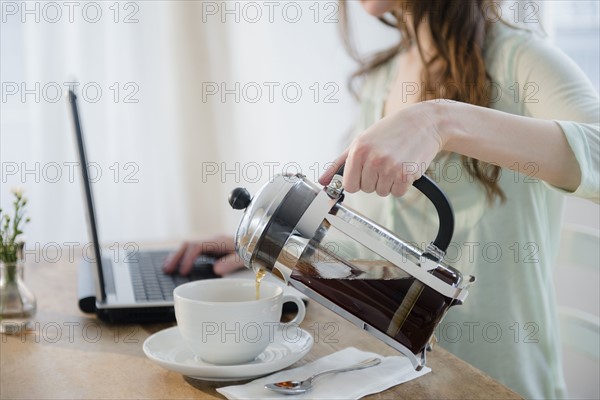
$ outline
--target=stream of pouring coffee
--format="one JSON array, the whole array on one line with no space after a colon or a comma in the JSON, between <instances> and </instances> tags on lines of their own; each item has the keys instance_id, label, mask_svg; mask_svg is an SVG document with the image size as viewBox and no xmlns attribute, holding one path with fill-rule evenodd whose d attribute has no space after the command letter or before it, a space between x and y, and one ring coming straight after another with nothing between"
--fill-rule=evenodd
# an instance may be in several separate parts
<instances>
[{"instance_id":1,"label":"stream of pouring coffee","mask_svg":"<svg viewBox=\"0 0 600 400\"><path fill-rule=\"evenodd\" d=\"M255 286L256 300L260 300L260 284L262 280L266 275L267 271L261 268L256 268L255 271Z\"/></svg>"}]
</instances>

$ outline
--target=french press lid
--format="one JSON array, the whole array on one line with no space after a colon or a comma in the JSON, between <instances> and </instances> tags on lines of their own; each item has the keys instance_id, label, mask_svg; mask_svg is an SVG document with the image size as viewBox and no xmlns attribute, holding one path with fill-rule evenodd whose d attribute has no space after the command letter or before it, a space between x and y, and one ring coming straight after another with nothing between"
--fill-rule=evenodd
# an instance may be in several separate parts
<instances>
[{"instance_id":1,"label":"french press lid","mask_svg":"<svg viewBox=\"0 0 600 400\"><path fill-rule=\"evenodd\" d=\"M271 270L281 247L306 208L311 203L315 196L305 192L301 192L293 189L304 180L302 175L276 175L255 194L253 199L245 188L236 188L229 194L229 203L235 209L246 209L239 226L235 238L236 251L242 258L246 267L251 268L255 262L257 266ZM284 201L291 191L296 195L289 201ZM283 209L281 204L289 205ZM294 202L290 208L290 201Z\"/></svg>"}]
</instances>

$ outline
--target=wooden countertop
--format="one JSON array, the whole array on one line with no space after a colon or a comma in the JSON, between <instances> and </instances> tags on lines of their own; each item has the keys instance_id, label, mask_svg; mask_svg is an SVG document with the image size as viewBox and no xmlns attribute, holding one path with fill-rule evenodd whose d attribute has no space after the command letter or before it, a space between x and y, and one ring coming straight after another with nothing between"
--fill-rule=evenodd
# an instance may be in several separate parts
<instances>
[{"instance_id":1,"label":"wooden countertop","mask_svg":"<svg viewBox=\"0 0 600 400\"><path fill-rule=\"evenodd\" d=\"M76 263L64 261L27 265L25 275L27 285L37 295L38 309L31 331L14 336L1 335L0 350L0 398L5 399L67 399L186 398L223 399L214 389L232 384L196 381L166 370L147 359L142 350L142 343L150 335L172 324L134 325L108 325L96 319L94 315L83 314L78 310L76 289L77 279ZM420 378L366 398L372 399L462 399L466 398L517 399L522 397L439 347L428 353L428 366L432 368L432 372ZM315 344L310 353L292 367L300 365L349 346L386 355L398 355L395 351L313 301L307 307L307 315L301 326L314 336Z\"/></svg>"}]
</instances>

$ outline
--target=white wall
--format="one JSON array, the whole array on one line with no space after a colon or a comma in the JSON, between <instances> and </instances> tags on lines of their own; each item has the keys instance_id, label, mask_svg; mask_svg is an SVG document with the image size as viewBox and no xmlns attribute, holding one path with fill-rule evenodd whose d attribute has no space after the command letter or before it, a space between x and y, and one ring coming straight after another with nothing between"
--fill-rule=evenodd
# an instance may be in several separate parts
<instances>
[{"instance_id":1,"label":"white wall","mask_svg":"<svg viewBox=\"0 0 600 400\"><path fill-rule=\"evenodd\" d=\"M355 117L356 105L346 89L346 80L355 67L343 50L335 21L335 2L281 2L269 19L269 8L259 2L262 17L254 23L255 10L244 8L247 2L228 2L228 10L238 7L237 13L226 13L221 2L137 2L136 23L127 25L122 21L133 9L121 9L118 24L109 3L103 3L103 20L90 25L76 13L74 24L63 18L59 22L35 21L34 16L9 15L2 24L1 51L2 82L25 83L29 89L37 83L64 82L75 76L82 84L93 82L101 84L105 95L98 103L80 103L90 160L101 163L104 178L95 186L101 238L107 242L130 240L143 241L178 240L234 230L240 215L229 209L225 197L234 186L243 185L254 191L274 172L293 171L296 165L312 179L336 156ZM3 166L1 204L6 208L11 200L7 189L14 185L24 186L30 198L29 211L32 221L26 232L30 243L87 241L78 175L68 181L65 163L77 161L65 102L35 101L34 96L17 94L2 102L0 158ZM368 52L389 46L395 39L395 33L361 11L358 2L350 2L355 29L353 34L361 50ZM568 199L566 220L598 227L598 206L581 200ZM237 103L232 95L208 95L202 91L210 84L250 88ZM44 168L53 162L62 166L63 179L55 183L43 178ZM286 101L281 90L287 83L303 89L299 102ZM124 104L125 82L137 84L136 103ZM109 86L114 82L120 83L121 99L115 103ZM22 176L23 168L35 169L38 162L42 177ZM4 166L16 162L21 172L6 177ZM252 85L262 88L262 98L254 104ZM283 9L289 3L301 6L301 17L295 23L295 7ZM268 82L277 84L272 103L268 98ZM135 172L136 184L124 183L127 174ZM220 169L215 175L202 175L216 166ZM226 175L224 169L238 171ZM313 99L318 86L319 99ZM333 102L324 101L329 93Z\"/></svg>"},{"instance_id":2,"label":"white wall","mask_svg":"<svg viewBox=\"0 0 600 400\"><path fill-rule=\"evenodd\" d=\"M357 107L346 89L346 79L355 67L343 49L337 29L336 2L281 2L272 10L259 1L261 16L256 22L256 10L245 8L248 2L134 2L137 8L121 8L118 17L108 3L101 3L102 19L90 24L78 8L71 23L66 7L61 18L58 22L48 21L56 15L39 3L14 3L35 12L7 14L2 25L2 83L19 86L19 92L3 99L0 155L3 167L1 203L6 208L10 203L9 186L23 186L30 200L28 207L32 221L25 231L29 244L87 242L78 169L72 177L67 163L78 162L64 97L56 102L41 89L75 79L80 85L97 84L104 93L98 102L86 101L80 93L80 104L89 160L99 163L103 176L94 186L101 239L105 242L178 240L234 230L240 215L227 206L227 193L236 186L248 186L252 192L267 181L270 172L295 171L295 166L312 178L341 150L341 139L351 127ZM356 16L362 28L357 33L363 48L382 48L394 41L389 29L361 12ZM208 84L231 89L239 85L239 101L232 95L208 94ZM260 87L263 95L255 103L252 87ZM115 101L113 83L119 82L120 99ZM303 91L297 102L292 101L295 86ZM124 24L124 18L132 13L136 23ZM124 95L133 93L134 104L124 102ZM269 84L275 89L272 102L268 97ZM55 165L59 165L61 178L55 181ZM215 166L220 170L214 175L204 175ZM20 92L22 86L33 93ZM283 94L286 83L291 89ZM134 87L123 87L129 81Z\"/></svg>"}]
</instances>

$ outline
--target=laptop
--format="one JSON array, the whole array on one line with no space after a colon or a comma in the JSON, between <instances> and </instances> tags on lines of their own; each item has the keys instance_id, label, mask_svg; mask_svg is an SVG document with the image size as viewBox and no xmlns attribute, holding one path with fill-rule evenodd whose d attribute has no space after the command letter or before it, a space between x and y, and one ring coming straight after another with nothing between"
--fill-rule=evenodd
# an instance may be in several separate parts
<instances>
[{"instance_id":1,"label":"laptop","mask_svg":"<svg viewBox=\"0 0 600 400\"><path fill-rule=\"evenodd\" d=\"M171 252L167 250L155 251L130 251L120 260L114 260L113 251L102 251L99 240L92 191L92 183L89 178L85 145L76 94L70 89L68 95L69 106L73 124L80 164L89 236L92 241L94 252L93 257L82 260L78 270L79 308L85 312L95 312L100 319L112 322L125 322L130 323L175 321L173 294L173 289L180 284L199 279L217 278L212 269L215 258L207 256L201 256L196 259L191 273L187 276L167 275L162 272L163 259Z\"/></svg>"}]
</instances>

